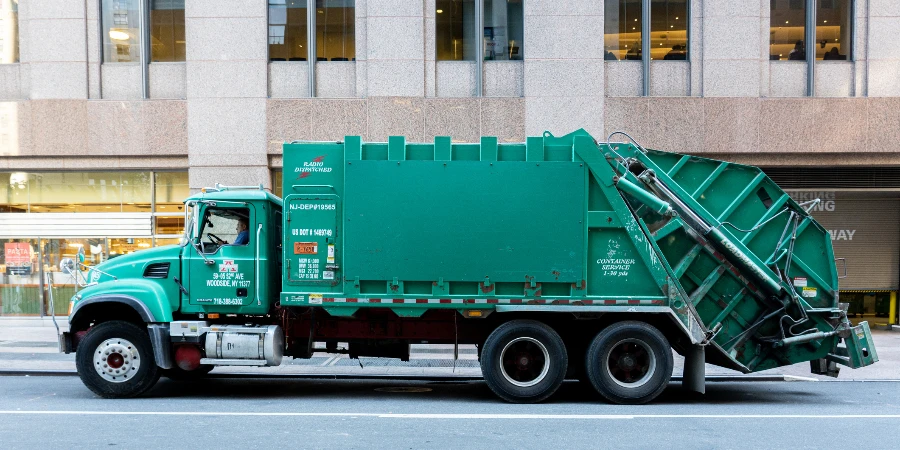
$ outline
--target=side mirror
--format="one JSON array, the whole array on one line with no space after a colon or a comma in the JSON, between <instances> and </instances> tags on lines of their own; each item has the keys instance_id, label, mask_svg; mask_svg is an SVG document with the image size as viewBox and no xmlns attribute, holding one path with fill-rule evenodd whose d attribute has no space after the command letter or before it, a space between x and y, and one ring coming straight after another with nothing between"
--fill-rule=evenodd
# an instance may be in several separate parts
<instances>
[{"instance_id":1,"label":"side mirror","mask_svg":"<svg viewBox=\"0 0 900 450\"><path fill-rule=\"evenodd\" d=\"M63 258L59 264L60 271L66 274L72 276L76 269L76 264L73 258Z\"/></svg>"},{"instance_id":2,"label":"side mirror","mask_svg":"<svg viewBox=\"0 0 900 450\"><path fill-rule=\"evenodd\" d=\"M79 247L77 254L78 259L80 263L84 263L85 259L84 251L83 247Z\"/></svg>"}]
</instances>

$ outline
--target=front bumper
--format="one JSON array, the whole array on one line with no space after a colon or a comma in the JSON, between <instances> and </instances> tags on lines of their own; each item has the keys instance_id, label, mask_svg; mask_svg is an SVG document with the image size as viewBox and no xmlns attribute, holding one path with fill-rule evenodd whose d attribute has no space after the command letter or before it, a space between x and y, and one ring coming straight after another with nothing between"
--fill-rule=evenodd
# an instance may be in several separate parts
<instances>
[{"instance_id":1,"label":"front bumper","mask_svg":"<svg viewBox=\"0 0 900 450\"><path fill-rule=\"evenodd\" d=\"M72 334L68 332L62 332L58 337L58 349L60 353L70 354L74 351L74 347L73 343Z\"/></svg>"}]
</instances>

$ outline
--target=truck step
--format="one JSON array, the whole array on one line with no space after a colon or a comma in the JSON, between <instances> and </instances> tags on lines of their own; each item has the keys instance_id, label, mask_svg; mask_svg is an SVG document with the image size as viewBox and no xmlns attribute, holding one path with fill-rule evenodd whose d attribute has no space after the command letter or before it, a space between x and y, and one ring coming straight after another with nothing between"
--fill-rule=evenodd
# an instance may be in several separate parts
<instances>
[{"instance_id":1,"label":"truck step","mask_svg":"<svg viewBox=\"0 0 900 450\"><path fill-rule=\"evenodd\" d=\"M213 365L228 366L265 366L267 365L265 360L254 360L232 359L223 359L205 358L201 358L200 363L203 364Z\"/></svg>"}]
</instances>

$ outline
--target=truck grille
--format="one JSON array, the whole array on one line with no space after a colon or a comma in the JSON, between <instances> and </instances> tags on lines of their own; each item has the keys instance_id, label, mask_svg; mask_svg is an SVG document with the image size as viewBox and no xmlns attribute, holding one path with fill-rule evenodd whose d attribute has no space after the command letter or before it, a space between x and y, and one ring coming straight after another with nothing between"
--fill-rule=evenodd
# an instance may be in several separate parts
<instances>
[{"instance_id":1,"label":"truck grille","mask_svg":"<svg viewBox=\"0 0 900 450\"><path fill-rule=\"evenodd\" d=\"M154 263L147 266L142 277L147 278L153 278L164 279L168 277L170 263Z\"/></svg>"}]
</instances>

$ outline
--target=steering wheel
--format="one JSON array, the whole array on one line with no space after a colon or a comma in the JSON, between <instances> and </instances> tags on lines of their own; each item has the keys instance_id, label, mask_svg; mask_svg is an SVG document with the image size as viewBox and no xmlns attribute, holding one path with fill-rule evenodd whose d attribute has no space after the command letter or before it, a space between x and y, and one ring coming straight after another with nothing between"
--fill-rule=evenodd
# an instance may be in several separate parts
<instances>
[{"instance_id":1,"label":"steering wheel","mask_svg":"<svg viewBox=\"0 0 900 450\"><path fill-rule=\"evenodd\" d=\"M210 239L210 240L213 244L222 245L226 245L227 241L224 240L212 233L208 233L207 235Z\"/></svg>"}]
</instances>

